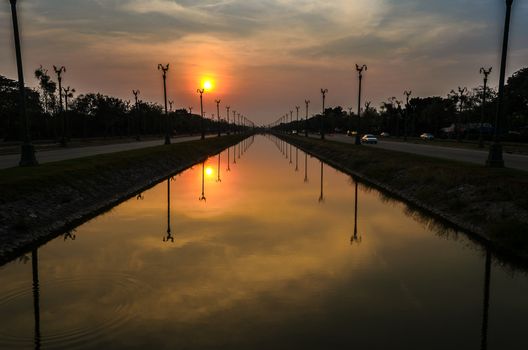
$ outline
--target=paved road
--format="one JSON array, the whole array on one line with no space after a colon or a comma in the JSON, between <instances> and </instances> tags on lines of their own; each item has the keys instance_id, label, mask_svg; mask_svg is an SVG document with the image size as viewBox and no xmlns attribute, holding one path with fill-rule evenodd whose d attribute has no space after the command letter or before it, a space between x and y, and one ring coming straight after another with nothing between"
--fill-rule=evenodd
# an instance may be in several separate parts
<instances>
[{"instance_id":1,"label":"paved road","mask_svg":"<svg viewBox=\"0 0 528 350\"><path fill-rule=\"evenodd\" d=\"M90 156L138 149L158 146L164 144L164 140L158 140L126 143L96 146L92 146L73 148L57 149L37 152L37 158L40 164L52 162L85 157ZM20 158L18 154L0 156L0 169L4 169L18 166ZM200 139L200 136L188 136L184 137L173 138L171 143L176 143ZM215 135L209 135L205 137L215 137Z\"/></svg>"},{"instance_id":2,"label":"paved road","mask_svg":"<svg viewBox=\"0 0 528 350\"><path fill-rule=\"evenodd\" d=\"M380 140L377 145L367 145L370 147L379 148L427 156L447 159L464 162L484 165L488 155L487 151L474 150L468 149L427 145ZM510 154L504 153L505 166L509 168L528 171L528 156L524 155ZM328 140L351 143L354 143L354 138L339 134L326 135Z\"/></svg>"}]
</instances>

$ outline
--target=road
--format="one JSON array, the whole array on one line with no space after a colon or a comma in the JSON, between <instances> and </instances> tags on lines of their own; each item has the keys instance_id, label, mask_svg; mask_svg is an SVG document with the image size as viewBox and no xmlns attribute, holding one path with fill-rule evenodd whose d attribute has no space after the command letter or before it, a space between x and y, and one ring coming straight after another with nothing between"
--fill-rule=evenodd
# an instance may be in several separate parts
<instances>
[{"instance_id":1,"label":"road","mask_svg":"<svg viewBox=\"0 0 528 350\"><path fill-rule=\"evenodd\" d=\"M477 164L484 165L487 159L488 153L487 151L474 150L468 149L427 145L399 142L380 140L377 145L368 145L368 147L378 148L427 156ZM528 156L524 155L510 154L505 153L503 155L506 167L519 170L528 171ZM326 135L326 139L334 141L353 143L355 138L340 134L334 134L332 135Z\"/></svg>"},{"instance_id":2,"label":"road","mask_svg":"<svg viewBox=\"0 0 528 350\"><path fill-rule=\"evenodd\" d=\"M37 159L40 164L84 157L118 152L138 149L158 146L164 144L164 139L159 140L135 142L105 145L69 148L41 151L37 151ZM0 156L0 169L4 169L18 166L20 158L20 154L12 154ZM172 138L171 143L177 143L195 140L199 140L200 136L185 136L185 137ZM216 137L216 135L209 135L205 137Z\"/></svg>"}]
</instances>

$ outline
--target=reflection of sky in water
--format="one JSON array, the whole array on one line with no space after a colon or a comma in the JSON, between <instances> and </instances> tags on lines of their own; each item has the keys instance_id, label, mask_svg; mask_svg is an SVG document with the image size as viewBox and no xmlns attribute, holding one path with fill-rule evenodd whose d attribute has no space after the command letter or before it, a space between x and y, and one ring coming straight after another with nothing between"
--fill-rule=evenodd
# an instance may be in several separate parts
<instances>
[{"instance_id":1,"label":"reflection of sky in water","mask_svg":"<svg viewBox=\"0 0 528 350\"><path fill-rule=\"evenodd\" d=\"M204 165L211 173L205 175L206 202L200 202L202 164L174 177L171 183L171 226L174 242L162 242L167 230L167 182L163 183L144 193L144 200L132 199L77 229L75 241L58 238L39 249L40 319L43 348L63 347L162 348L320 349L335 348L476 349L480 347L485 254L462 235L455 241L440 237L406 214L403 205L381 200L379 194L360 185L358 228L361 239L359 244L350 242L354 227L354 186L351 178L324 166L324 202L320 204L320 162L308 157L308 184L304 183L304 153L298 151L299 171L295 173L296 151L292 152L292 164L265 138L257 137L247 153L227 170L227 151L221 154L221 182L218 182L218 157L212 157ZM528 314L527 282L525 274L513 274L493 265L490 302L489 349L503 349L526 344L523 325ZM14 262L0 269L0 313L4 315L0 321L0 348L31 347L34 331L31 260L25 264Z\"/></svg>"}]
</instances>

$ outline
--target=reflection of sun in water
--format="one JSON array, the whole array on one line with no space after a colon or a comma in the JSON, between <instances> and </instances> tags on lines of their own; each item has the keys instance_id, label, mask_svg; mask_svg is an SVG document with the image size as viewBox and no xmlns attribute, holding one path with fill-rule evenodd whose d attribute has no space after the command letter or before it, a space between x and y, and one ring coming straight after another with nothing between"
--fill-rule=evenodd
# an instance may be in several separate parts
<instances>
[{"instance_id":1,"label":"reflection of sun in water","mask_svg":"<svg viewBox=\"0 0 528 350\"><path fill-rule=\"evenodd\" d=\"M206 166L205 173L208 177L211 177L214 173L214 171L212 167L208 166L207 168Z\"/></svg>"}]
</instances>

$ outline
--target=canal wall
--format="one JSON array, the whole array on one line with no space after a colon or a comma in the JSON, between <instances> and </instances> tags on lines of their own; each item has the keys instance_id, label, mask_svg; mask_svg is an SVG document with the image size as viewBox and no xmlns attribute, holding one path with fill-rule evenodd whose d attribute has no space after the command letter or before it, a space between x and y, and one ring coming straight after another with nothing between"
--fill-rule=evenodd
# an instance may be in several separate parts
<instances>
[{"instance_id":1,"label":"canal wall","mask_svg":"<svg viewBox=\"0 0 528 350\"><path fill-rule=\"evenodd\" d=\"M520 198L527 191L523 190L528 183L528 178L523 173L488 169L483 167L376 149L329 141L324 141L292 135L273 134L277 137L293 145L333 167L358 179L366 184L408 204L410 208L419 210L444 223L467 234L492 249L499 255L523 264L528 264L528 214L526 198ZM491 174L486 176L486 171Z\"/></svg>"},{"instance_id":2,"label":"canal wall","mask_svg":"<svg viewBox=\"0 0 528 350\"><path fill-rule=\"evenodd\" d=\"M236 144L250 135L227 135L220 138L208 138L203 141L184 142L171 145L84 158L68 161L47 164L39 167L10 169L0 171L0 220L0 266L22 254L62 234L67 233L84 222L111 209L118 204L140 193L173 175L179 173Z\"/></svg>"}]
</instances>

